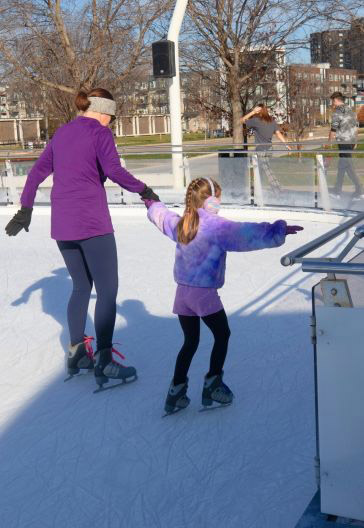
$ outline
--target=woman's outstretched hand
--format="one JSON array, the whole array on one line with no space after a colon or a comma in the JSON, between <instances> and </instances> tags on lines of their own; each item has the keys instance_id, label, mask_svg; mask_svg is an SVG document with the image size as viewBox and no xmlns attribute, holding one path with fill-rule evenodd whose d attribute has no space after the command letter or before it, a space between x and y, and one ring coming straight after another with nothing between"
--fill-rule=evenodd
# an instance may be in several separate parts
<instances>
[{"instance_id":1,"label":"woman's outstretched hand","mask_svg":"<svg viewBox=\"0 0 364 528\"><path fill-rule=\"evenodd\" d=\"M293 235L298 233L296 232L302 231L304 228L302 226L296 225L287 225L286 228L286 235Z\"/></svg>"},{"instance_id":2,"label":"woman's outstretched hand","mask_svg":"<svg viewBox=\"0 0 364 528\"><path fill-rule=\"evenodd\" d=\"M27 233L29 230L29 226L31 222L32 211L34 209L23 206L21 208L14 216L10 221L5 228L7 235L12 236L16 236L23 228Z\"/></svg>"},{"instance_id":3,"label":"woman's outstretched hand","mask_svg":"<svg viewBox=\"0 0 364 528\"><path fill-rule=\"evenodd\" d=\"M140 193L139 193L141 197L143 200L147 200L160 201L159 196L155 193L154 193L153 189L145 185L145 186L144 190Z\"/></svg>"}]
</instances>

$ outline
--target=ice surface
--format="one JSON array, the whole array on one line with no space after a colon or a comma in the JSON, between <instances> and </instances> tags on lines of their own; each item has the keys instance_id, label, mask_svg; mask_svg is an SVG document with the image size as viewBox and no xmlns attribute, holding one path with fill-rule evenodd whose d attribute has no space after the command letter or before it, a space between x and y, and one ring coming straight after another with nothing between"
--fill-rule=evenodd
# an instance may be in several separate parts
<instances>
[{"instance_id":1,"label":"ice surface","mask_svg":"<svg viewBox=\"0 0 364 528\"><path fill-rule=\"evenodd\" d=\"M293 528L315 491L313 460L315 449L312 352L309 336L310 288L319 278L302 273L298 267L284 268L278 263L281 255L332 228L330 224L303 222L306 231L294 237L282 248L228 256L227 281L220 295L228 313L232 334L224 377L236 395L233 406L208 413L199 413L202 381L207 368L212 339L207 330L203 328L200 347L190 370L190 408L176 415L161 420L164 400L181 340L181 333L176 317L171 314L175 286L172 274L174 245L142 217L130 211L130 216L113 217L118 247L120 284L115 338L129 363L138 367L139 381L95 396L92 392L96 387L91 374L64 383L64 352L67 346L66 307L71 285L56 243L49 238L49 215L34 216L29 232L10 239L1 234L0 283L0 349L2 362L0 392L0 528L7 528L283 528ZM92 335L93 296L87 330ZM1 233L8 219L3 213L0 217Z\"/></svg>"}]
</instances>

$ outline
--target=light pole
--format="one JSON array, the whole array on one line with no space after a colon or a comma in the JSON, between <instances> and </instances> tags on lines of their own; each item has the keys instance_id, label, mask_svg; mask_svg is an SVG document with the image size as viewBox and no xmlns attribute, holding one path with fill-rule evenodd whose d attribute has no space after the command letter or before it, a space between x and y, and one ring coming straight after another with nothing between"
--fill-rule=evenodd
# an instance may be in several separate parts
<instances>
[{"instance_id":1,"label":"light pole","mask_svg":"<svg viewBox=\"0 0 364 528\"><path fill-rule=\"evenodd\" d=\"M174 184L174 188L179 189L184 187L183 151L182 146L182 131L180 89L179 58L178 38L188 2L188 0L177 0L176 2L168 33L168 40L173 41L175 45L175 59L176 75L169 80L169 99L171 126L172 163L172 169Z\"/></svg>"}]
</instances>

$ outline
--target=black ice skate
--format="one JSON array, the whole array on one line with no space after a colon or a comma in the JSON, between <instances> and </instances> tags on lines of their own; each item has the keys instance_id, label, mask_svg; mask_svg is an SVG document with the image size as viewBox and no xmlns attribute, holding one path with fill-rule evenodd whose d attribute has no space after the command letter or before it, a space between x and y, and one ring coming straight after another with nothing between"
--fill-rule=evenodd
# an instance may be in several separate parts
<instances>
[{"instance_id":1,"label":"black ice skate","mask_svg":"<svg viewBox=\"0 0 364 528\"><path fill-rule=\"evenodd\" d=\"M67 361L67 371L69 375L64 381L68 381L69 380L76 375L80 373L80 370L85 370L92 371L94 368L94 358L92 345L91 343L94 339L93 337L85 336L84 341L75 345L69 345L69 351Z\"/></svg>"},{"instance_id":2,"label":"black ice skate","mask_svg":"<svg viewBox=\"0 0 364 528\"><path fill-rule=\"evenodd\" d=\"M163 417L180 411L186 408L189 404L190 400L187 395L188 380L184 383L174 385L173 380L172 380L167 396L164 408L166 414Z\"/></svg>"},{"instance_id":3,"label":"black ice skate","mask_svg":"<svg viewBox=\"0 0 364 528\"><path fill-rule=\"evenodd\" d=\"M94 391L95 393L114 388L125 383L137 380L137 373L135 368L131 366L126 367L119 362L116 362L113 358L113 354L124 360L126 358L114 348L105 348L95 352L95 379L99 388ZM119 383L114 384L104 388L103 385L111 380L119 380Z\"/></svg>"},{"instance_id":4,"label":"black ice skate","mask_svg":"<svg viewBox=\"0 0 364 528\"><path fill-rule=\"evenodd\" d=\"M223 374L217 375L207 378L205 375L204 384L202 395L202 403L203 407L202 411L230 405L232 403L234 396L232 392L228 386L222 381Z\"/></svg>"}]
</instances>

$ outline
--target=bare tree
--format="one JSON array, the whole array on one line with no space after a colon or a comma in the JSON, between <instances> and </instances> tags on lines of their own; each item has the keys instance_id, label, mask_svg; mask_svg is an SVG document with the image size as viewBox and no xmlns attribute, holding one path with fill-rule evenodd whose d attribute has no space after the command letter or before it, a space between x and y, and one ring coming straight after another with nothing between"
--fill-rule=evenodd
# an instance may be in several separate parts
<instances>
[{"instance_id":1,"label":"bare tree","mask_svg":"<svg viewBox=\"0 0 364 528\"><path fill-rule=\"evenodd\" d=\"M319 13L320 0L298 0L294 2L287 0L199 0L189 3L189 15L197 36L193 41L194 48L201 51L201 67L206 69L207 63L212 69L222 72L220 80L226 103L226 111L231 112L234 144L242 144L242 128L240 124L243 108L242 104L251 90L252 86L277 59L277 55L283 47L288 51L302 44L302 37L297 38L297 31Z\"/></svg>"},{"instance_id":2,"label":"bare tree","mask_svg":"<svg viewBox=\"0 0 364 528\"><path fill-rule=\"evenodd\" d=\"M74 115L72 100L75 93L81 88L88 89L96 85L103 85L108 87L118 95L123 93L123 85L136 69L150 60L150 43L154 38L159 24L172 4L172 0L92 0L80 3L61 2L61 0L0 0L0 67L3 72L3 77L24 85L31 85L41 94L45 93L53 109L66 120Z\"/></svg>"},{"instance_id":3,"label":"bare tree","mask_svg":"<svg viewBox=\"0 0 364 528\"><path fill-rule=\"evenodd\" d=\"M297 148L299 151L301 141L307 131L313 127L319 111L314 103L317 99L314 91L312 85L309 80L299 79L291 73L288 73L289 90L287 100L287 111L289 123L288 129L294 142L297 143Z\"/></svg>"},{"instance_id":4,"label":"bare tree","mask_svg":"<svg viewBox=\"0 0 364 528\"><path fill-rule=\"evenodd\" d=\"M199 72L190 71L182 73L182 81L184 96L184 111L183 116L186 121L196 117L203 118L205 130L205 133L209 132L210 124L216 125L219 120L223 117L223 111L221 107L221 96L220 92L217 72L207 70Z\"/></svg>"}]
</instances>

